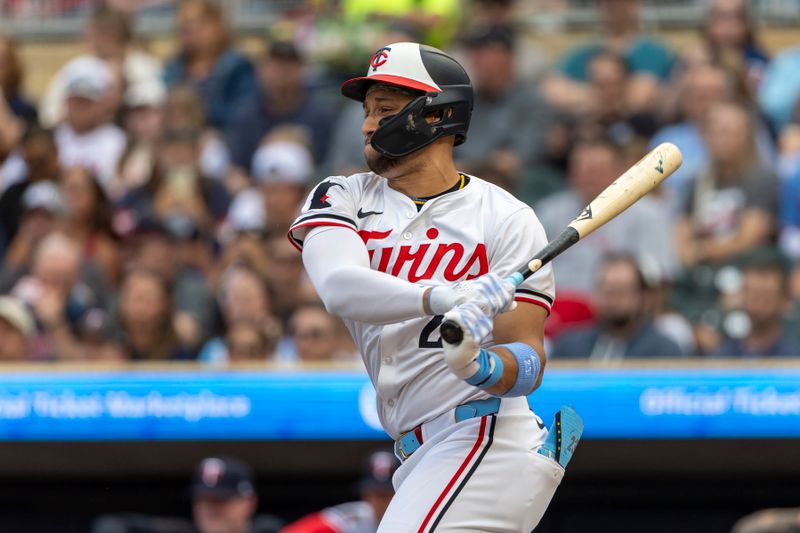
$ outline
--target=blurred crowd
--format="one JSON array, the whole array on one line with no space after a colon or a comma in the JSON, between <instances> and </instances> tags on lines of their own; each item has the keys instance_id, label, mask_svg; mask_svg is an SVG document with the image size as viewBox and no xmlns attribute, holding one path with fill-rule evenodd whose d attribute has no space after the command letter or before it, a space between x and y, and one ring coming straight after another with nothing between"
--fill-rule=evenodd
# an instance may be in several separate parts
<instances>
[{"instance_id":1,"label":"blurred crowd","mask_svg":"<svg viewBox=\"0 0 800 533\"><path fill-rule=\"evenodd\" d=\"M220 1L182 0L175 11L175 53L165 59L152 55L136 36L126 2L95 3L82 29L85 51L55 72L41 99L32 102L23 89L26 71L38 67L21 60L24 43L0 36L0 361L198 360L214 366L243 361L289 364L357 360L354 346L341 322L325 312L303 271L302 259L285 235L307 193L322 177L364 171L361 107L338 96L339 83L362 72L371 52L386 43L409 40L443 47L464 62L477 95L468 141L455 151L460 169L503 186L531 205L552 237L590 200L649 149L667 140L683 150L684 165L666 184L555 261L557 297L546 331L551 357L609 361L629 357L737 357L800 356L800 52L800 47L767 53L744 0L713 0L692 44L676 49L642 30L638 0L597 0L596 34L578 39L561 57L549 57L530 40L530 30L518 25L514 0L437 0L385 2L342 0L335 8L321 2L296 2L266 33L257 53L242 51Z\"/></svg>"}]
</instances>

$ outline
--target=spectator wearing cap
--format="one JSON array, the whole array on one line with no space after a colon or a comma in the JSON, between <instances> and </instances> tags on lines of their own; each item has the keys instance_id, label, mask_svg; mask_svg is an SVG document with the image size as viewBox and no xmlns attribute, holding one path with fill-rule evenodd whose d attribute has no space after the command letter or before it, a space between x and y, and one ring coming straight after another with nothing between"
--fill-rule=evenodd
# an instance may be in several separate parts
<instances>
[{"instance_id":1,"label":"spectator wearing cap","mask_svg":"<svg viewBox=\"0 0 800 533\"><path fill-rule=\"evenodd\" d=\"M35 325L33 317L25 305L19 300L10 296L0 296L0 361L5 363L25 361L28 357L29 343L35 333Z\"/></svg>"},{"instance_id":2,"label":"spectator wearing cap","mask_svg":"<svg viewBox=\"0 0 800 533\"><path fill-rule=\"evenodd\" d=\"M762 249L747 257L741 272L741 287L740 304L744 327L739 330L727 332L729 336L713 354L719 357L748 358L775 357L800 357L800 339L787 328L787 317L792 303L789 282L789 262L781 254Z\"/></svg>"},{"instance_id":3,"label":"spectator wearing cap","mask_svg":"<svg viewBox=\"0 0 800 533\"><path fill-rule=\"evenodd\" d=\"M204 458L195 469L190 487L192 506L192 521L181 518L161 517L130 513L100 516L93 523L91 533L277 533L283 524L279 518L269 514L256 514L258 503L253 473L247 465L233 458L220 456Z\"/></svg>"},{"instance_id":4,"label":"spectator wearing cap","mask_svg":"<svg viewBox=\"0 0 800 533\"><path fill-rule=\"evenodd\" d=\"M597 325L587 328L569 330L556 339L551 354L552 358L586 358L590 360L607 362L627 358L675 357L684 355L677 344L656 329L653 325L648 285L635 259L629 255L613 255L605 258L597 274L597 289L595 293L595 302Z\"/></svg>"},{"instance_id":5,"label":"spectator wearing cap","mask_svg":"<svg viewBox=\"0 0 800 533\"><path fill-rule=\"evenodd\" d=\"M328 150L334 116L330 111L317 103L308 89L304 61L295 45L287 42L275 42L270 45L258 64L259 92L244 102L233 111L233 118L227 130L226 140L232 156L232 164L246 174L251 174L253 157L263 138L275 128L284 125L301 126L310 140L315 161L320 162Z\"/></svg>"},{"instance_id":6,"label":"spectator wearing cap","mask_svg":"<svg viewBox=\"0 0 800 533\"><path fill-rule=\"evenodd\" d=\"M483 176L507 188L515 187L523 172L537 162L543 156L544 136L551 118L548 107L534 86L519 79L515 67L516 46L514 32L509 26L495 26L477 30L467 39L468 55L468 65L475 87L475 101L471 122L472 135L468 135L466 143L455 150L455 155L462 170Z\"/></svg>"},{"instance_id":7,"label":"spectator wearing cap","mask_svg":"<svg viewBox=\"0 0 800 533\"><path fill-rule=\"evenodd\" d=\"M195 527L199 533L275 533L281 528L281 521L272 515L256 515L258 503L254 477L250 468L242 462L230 457L210 457L203 460L196 469L192 484L192 511Z\"/></svg>"},{"instance_id":8,"label":"spectator wearing cap","mask_svg":"<svg viewBox=\"0 0 800 533\"><path fill-rule=\"evenodd\" d=\"M233 111L238 104L256 92L257 84L253 67L248 59L232 47L230 31L221 6L210 0L183 0L179 5L177 17L178 35L180 51L166 63L164 73L167 86L188 84L196 90L202 102L205 116L211 126L223 130L235 118Z\"/></svg>"},{"instance_id":9,"label":"spectator wearing cap","mask_svg":"<svg viewBox=\"0 0 800 533\"><path fill-rule=\"evenodd\" d=\"M361 497L359 501L345 503L331 507L304 517L282 529L280 533L375 533L382 518L394 494L392 478L399 465L398 459L390 452L382 451L371 454L366 463L363 475L357 486Z\"/></svg>"},{"instance_id":10,"label":"spectator wearing cap","mask_svg":"<svg viewBox=\"0 0 800 533\"><path fill-rule=\"evenodd\" d=\"M161 65L157 58L135 46L132 22L129 15L105 3L100 1L86 20L83 35L87 53L76 58L96 58L102 60L120 81L113 89L110 113L114 114L122 100L127 99L132 89L141 84L157 83L162 79ZM66 113L65 103L69 80L69 70L65 67L58 71L49 84L41 104L41 124L47 127L54 127L62 121Z\"/></svg>"},{"instance_id":11,"label":"spectator wearing cap","mask_svg":"<svg viewBox=\"0 0 800 533\"><path fill-rule=\"evenodd\" d=\"M58 182L61 170L58 156L58 152L52 132L38 127L34 126L27 130L21 142L20 150L22 158L22 173L21 180L9 186L0 197L0 241L3 249L13 240L17 233L25 210L23 198L28 188L33 184L41 182Z\"/></svg>"},{"instance_id":12,"label":"spectator wearing cap","mask_svg":"<svg viewBox=\"0 0 800 533\"><path fill-rule=\"evenodd\" d=\"M108 101L112 93L115 81L112 72L105 62L95 57L83 56L70 62L64 68L66 108L65 120L54 130L61 163L65 166L79 165L91 168L105 188L109 185L116 172L117 166L126 144L125 132L110 122Z\"/></svg>"},{"instance_id":13,"label":"spectator wearing cap","mask_svg":"<svg viewBox=\"0 0 800 533\"><path fill-rule=\"evenodd\" d=\"M307 192L307 187L314 169L312 158L307 148L298 142L277 140L263 145L256 151L253 160L253 176L260 185L264 200L267 229L273 231L287 231L297 215Z\"/></svg>"},{"instance_id":14,"label":"spectator wearing cap","mask_svg":"<svg viewBox=\"0 0 800 533\"><path fill-rule=\"evenodd\" d=\"M612 51L623 58L631 75L626 91L629 105L633 111L646 111L654 109L661 84L670 76L675 62L674 53L659 40L641 33L639 26L639 0L601 0L597 2L601 24L601 33L597 38L568 50L553 73L544 81L543 90L549 102L562 111L583 113L590 102L588 95L589 66L592 58L603 50Z\"/></svg>"}]
</instances>

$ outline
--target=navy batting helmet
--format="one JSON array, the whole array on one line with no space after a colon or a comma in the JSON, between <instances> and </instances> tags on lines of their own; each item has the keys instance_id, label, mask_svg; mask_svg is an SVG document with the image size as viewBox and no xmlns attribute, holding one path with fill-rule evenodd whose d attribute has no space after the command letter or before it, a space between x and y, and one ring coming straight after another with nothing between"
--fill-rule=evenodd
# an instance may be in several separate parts
<instances>
[{"instance_id":1,"label":"navy batting helmet","mask_svg":"<svg viewBox=\"0 0 800 533\"><path fill-rule=\"evenodd\" d=\"M465 141L473 106L473 91L469 77L464 69L457 61L438 49L416 43L402 42L388 45L378 50L372 57L366 76L350 79L342 85L341 91L344 96L363 102L370 86L376 83L392 85L419 94L396 115L382 119L371 138L372 147L382 155L392 158L402 157L423 148L443 136L455 135L455 146ZM435 112L442 118L432 123L427 123L425 116Z\"/></svg>"}]
</instances>

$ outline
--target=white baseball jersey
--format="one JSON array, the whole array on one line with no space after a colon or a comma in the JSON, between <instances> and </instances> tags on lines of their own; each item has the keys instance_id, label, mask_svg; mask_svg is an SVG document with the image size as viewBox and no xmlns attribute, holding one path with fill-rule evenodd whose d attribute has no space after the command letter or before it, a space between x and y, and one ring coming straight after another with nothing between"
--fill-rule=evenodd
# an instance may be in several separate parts
<instances>
[{"instance_id":1,"label":"white baseball jersey","mask_svg":"<svg viewBox=\"0 0 800 533\"><path fill-rule=\"evenodd\" d=\"M491 271L504 277L524 266L531 257L547 243L545 232L532 209L498 187L473 176L463 188L429 199L419 210L411 198L389 187L387 180L371 172L327 178L313 190L289 233L290 239L301 250L306 229L317 226L343 226L357 232L367 246L372 268L420 285L452 284L477 277ZM377 325L344 320L358 347L377 393L379 415L384 428L393 438L465 402L488 397L487 393L462 381L449 370L441 356L442 346L438 330L442 316L418 318L388 325ZM525 281L516 291L515 300L538 305L549 310L554 298L553 270L547 265ZM493 344L490 336L482 340L483 347Z\"/></svg>"}]
</instances>

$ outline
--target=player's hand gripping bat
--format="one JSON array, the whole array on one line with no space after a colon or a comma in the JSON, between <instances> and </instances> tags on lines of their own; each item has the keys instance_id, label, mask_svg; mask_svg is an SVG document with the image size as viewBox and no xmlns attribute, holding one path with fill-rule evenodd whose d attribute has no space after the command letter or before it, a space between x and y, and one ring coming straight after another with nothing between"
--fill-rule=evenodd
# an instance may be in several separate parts
<instances>
[{"instance_id":1,"label":"player's hand gripping bat","mask_svg":"<svg viewBox=\"0 0 800 533\"><path fill-rule=\"evenodd\" d=\"M524 280L571 246L622 212L649 192L681 166L682 156L677 146L670 143L662 143L651 151L618 178L602 192L554 239L535 255L526 267L510 276L508 280L517 286ZM463 333L458 325L450 321L444 321L440 327L441 338L448 343L458 345L463 338Z\"/></svg>"}]
</instances>

